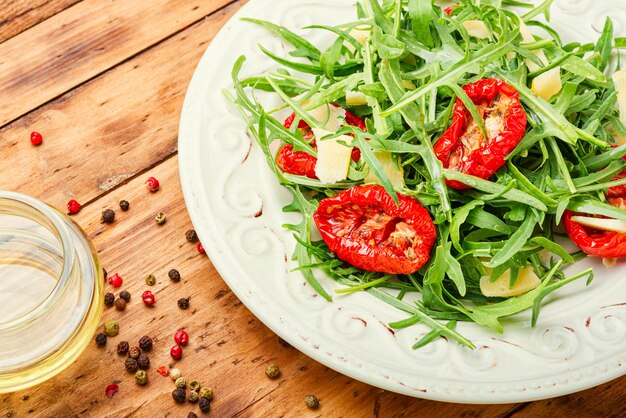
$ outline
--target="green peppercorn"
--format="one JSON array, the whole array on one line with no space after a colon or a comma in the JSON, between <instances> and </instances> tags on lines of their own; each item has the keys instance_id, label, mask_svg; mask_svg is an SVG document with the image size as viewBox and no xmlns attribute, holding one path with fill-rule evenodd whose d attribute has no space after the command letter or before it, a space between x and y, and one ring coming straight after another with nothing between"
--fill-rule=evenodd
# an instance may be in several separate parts
<instances>
[{"instance_id":1,"label":"green peppercorn","mask_svg":"<svg viewBox=\"0 0 626 418\"><path fill-rule=\"evenodd\" d=\"M116 309L119 311L124 311L126 307L126 300L120 297L121 298L116 299L114 304L115 304Z\"/></svg>"},{"instance_id":2,"label":"green peppercorn","mask_svg":"<svg viewBox=\"0 0 626 418\"><path fill-rule=\"evenodd\" d=\"M199 390L201 385L199 381L195 380L192 380L189 384L189 389L196 392Z\"/></svg>"},{"instance_id":3,"label":"green peppercorn","mask_svg":"<svg viewBox=\"0 0 626 418\"><path fill-rule=\"evenodd\" d=\"M181 280L181 276L178 270L176 269L172 269L168 272L168 276L172 281L177 282L178 282Z\"/></svg>"},{"instance_id":4,"label":"green peppercorn","mask_svg":"<svg viewBox=\"0 0 626 418\"><path fill-rule=\"evenodd\" d=\"M185 388L186 386L186 380L185 378L181 376L175 380L175 386L178 388Z\"/></svg>"},{"instance_id":5,"label":"green peppercorn","mask_svg":"<svg viewBox=\"0 0 626 418\"><path fill-rule=\"evenodd\" d=\"M119 334L119 324L114 320L110 320L104 323L104 333L109 337L113 337Z\"/></svg>"},{"instance_id":6,"label":"green peppercorn","mask_svg":"<svg viewBox=\"0 0 626 418\"><path fill-rule=\"evenodd\" d=\"M142 354L138 357L137 361L138 367L143 370L147 370L149 368L150 364L150 362L149 357L144 354Z\"/></svg>"},{"instance_id":7,"label":"green peppercorn","mask_svg":"<svg viewBox=\"0 0 626 418\"><path fill-rule=\"evenodd\" d=\"M144 385L148 382L148 378L147 373L143 370L138 370L135 375L135 379L136 383L140 385Z\"/></svg>"},{"instance_id":8,"label":"green peppercorn","mask_svg":"<svg viewBox=\"0 0 626 418\"><path fill-rule=\"evenodd\" d=\"M161 212L160 212L156 215L155 220L155 222L159 225L161 225L165 223L166 221L166 217L165 213Z\"/></svg>"},{"instance_id":9,"label":"green peppercorn","mask_svg":"<svg viewBox=\"0 0 626 418\"><path fill-rule=\"evenodd\" d=\"M306 395L305 398L305 402L308 408L312 409L316 409L319 405L319 399L314 395Z\"/></svg>"},{"instance_id":10,"label":"green peppercorn","mask_svg":"<svg viewBox=\"0 0 626 418\"><path fill-rule=\"evenodd\" d=\"M177 388L173 390L172 395L173 399L178 403L182 403L185 402L186 398L186 391L181 388Z\"/></svg>"},{"instance_id":11,"label":"green peppercorn","mask_svg":"<svg viewBox=\"0 0 626 418\"><path fill-rule=\"evenodd\" d=\"M104 297L104 304L108 307L112 306L113 305L115 301L115 297L113 293L106 293Z\"/></svg>"},{"instance_id":12,"label":"green peppercorn","mask_svg":"<svg viewBox=\"0 0 626 418\"><path fill-rule=\"evenodd\" d=\"M201 398L199 401L199 408L201 411L205 413L209 411L210 409L210 402L209 400L205 398Z\"/></svg>"},{"instance_id":13,"label":"green peppercorn","mask_svg":"<svg viewBox=\"0 0 626 418\"><path fill-rule=\"evenodd\" d=\"M179 308L183 310L185 310L189 308L189 298L180 298L177 303Z\"/></svg>"},{"instance_id":14,"label":"green peppercorn","mask_svg":"<svg viewBox=\"0 0 626 418\"><path fill-rule=\"evenodd\" d=\"M107 335L103 333L98 333L95 338L95 342L98 346L102 346L106 345L107 339Z\"/></svg>"},{"instance_id":15,"label":"green peppercorn","mask_svg":"<svg viewBox=\"0 0 626 418\"><path fill-rule=\"evenodd\" d=\"M279 377L280 373L280 368L276 365L272 364L267 366L265 372L268 377L272 379Z\"/></svg>"},{"instance_id":16,"label":"green peppercorn","mask_svg":"<svg viewBox=\"0 0 626 418\"><path fill-rule=\"evenodd\" d=\"M141 351L139 347L134 346L129 348L129 356L134 359L137 359L141 353Z\"/></svg>"},{"instance_id":17,"label":"green peppercorn","mask_svg":"<svg viewBox=\"0 0 626 418\"><path fill-rule=\"evenodd\" d=\"M189 412L187 418L198 418L197 414L196 414L193 412Z\"/></svg>"},{"instance_id":18,"label":"green peppercorn","mask_svg":"<svg viewBox=\"0 0 626 418\"><path fill-rule=\"evenodd\" d=\"M127 211L129 208L129 202L125 200L121 200L119 203L119 205L122 210L123 211Z\"/></svg>"},{"instance_id":19,"label":"green peppercorn","mask_svg":"<svg viewBox=\"0 0 626 418\"><path fill-rule=\"evenodd\" d=\"M213 392L212 388L208 387L202 387L199 393L200 398L204 398L210 401L211 400L213 399Z\"/></svg>"},{"instance_id":20,"label":"green peppercorn","mask_svg":"<svg viewBox=\"0 0 626 418\"><path fill-rule=\"evenodd\" d=\"M110 224L114 222L115 217L115 213L116 212L111 209L106 209L103 213L102 211L101 219L101 223L103 223Z\"/></svg>"},{"instance_id":21,"label":"green peppercorn","mask_svg":"<svg viewBox=\"0 0 626 418\"><path fill-rule=\"evenodd\" d=\"M131 295L128 291L124 290L125 291L120 292L119 297L126 301L127 303L130 302L131 296Z\"/></svg>"},{"instance_id":22,"label":"green peppercorn","mask_svg":"<svg viewBox=\"0 0 626 418\"><path fill-rule=\"evenodd\" d=\"M199 395L198 393L194 391L190 391L187 398L190 403L194 403L199 401Z\"/></svg>"},{"instance_id":23,"label":"green peppercorn","mask_svg":"<svg viewBox=\"0 0 626 418\"><path fill-rule=\"evenodd\" d=\"M125 361L125 367L128 372L130 372L134 373L138 369L138 365L137 360L131 357L127 357Z\"/></svg>"},{"instance_id":24,"label":"green peppercorn","mask_svg":"<svg viewBox=\"0 0 626 418\"><path fill-rule=\"evenodd\" d=\"M145 281L148 286L152 286L156 284L156 279L154 275L151 274L146 276Z\"/></svg>"},{"instance_id":25,"label":"green peppercorn","mask_svg":"<svg viewBox=\"0 0 626 418\"><path fill-rule=\"evenodd\" d=\"M197 234L195 230L188 230L187 232L186 230L185 236L186 240L190 243L194 243L198 242L198 238Z\"/></svg>"},{"instance_id":26,"label":"green peppercorn","mask_svg":"<svg viewBox=\"0 0 626 418\"><path fill-rule=\"evenodd\" d=\"M126 341L122 341L118 344L117 349L117 354L121 356L125 356L128 352L129 348L129 343Z\"/></svg>"}]
</instances>

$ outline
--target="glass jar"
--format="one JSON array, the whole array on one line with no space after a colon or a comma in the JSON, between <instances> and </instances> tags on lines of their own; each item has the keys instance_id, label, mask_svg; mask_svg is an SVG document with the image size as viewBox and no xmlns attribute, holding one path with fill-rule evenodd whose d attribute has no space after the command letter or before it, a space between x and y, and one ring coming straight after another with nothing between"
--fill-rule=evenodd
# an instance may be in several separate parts
<instances>
[{"instance_id":1,"label":"glass jar","mask_svg":"<svg viewBox=\"0 0 626 418\"><path fill-rule=\"evenodd\" d=\"M92 339L99 323L103 307L103 274L98 255L83 231L69 218L41 201L18 193L0 191L0 393L16 391L39 383L52 377L72 364Z\"/></svg>"}]
</instances>

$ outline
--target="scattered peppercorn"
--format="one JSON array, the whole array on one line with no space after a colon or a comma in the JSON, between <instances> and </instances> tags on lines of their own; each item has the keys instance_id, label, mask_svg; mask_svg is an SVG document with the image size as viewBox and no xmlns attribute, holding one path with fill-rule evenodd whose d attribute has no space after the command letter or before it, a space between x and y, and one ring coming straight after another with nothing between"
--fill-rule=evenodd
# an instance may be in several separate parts
<instances>
[{"instance_id":1,"label":"scattered peppercorn","mask_svg":"<svg viewBox=\"0 0 626 418\"><path fill-rule=\"evenodd\" d=\"M204 398L210 401L211 400L213 399L213 392L212 388L208 387L202 387L199 393L200 398Z\"/></svg>"},{"instance_id":2,"label":"scattered peppercorn","mask_svg":"<svg viewBox=\"0 0 626 418\"><path fill-rule=\"evenodd\" d=\"M105 395L110 398L114 396L113 395L119 391L119 387L118 385L113 383L114 384L109 384L105 389Z\"/></svg>"},{"instance_id":3,"label":"scattered peppercorn","mask_svg":"<svg viewBox=\"0 0 626 418\"><path fill-rule=\"evenodd\" d=\"M286 348L290 348L292 346L289 343L282 338L280 337L278 337L278 341L280 345Z\"/></svg>"},{"instance_id":4,"label":"scattered peppercorn","mask_svg":"<svg viewBox=\"0 0 626 418\"><path fill-rule=\"evenodd\" d=\"M150 364L150 362L149 357L144 354L142 354L138 357L137 361L138 367L143 370L147 370L149 368Z\"/></svg>"},{"instance_id":5,"label":"scattered peppercorn","mask_svg":"<svg viewBox=\"0 0 626 418\"><path fill-rule=\"evenodd\" d=\"M197 414L196 414L193 412L189 412L187 418L198 418Z\"/></svg>"},{"instance_id":6,"label":"scattered peppercorn","mask_svg":"<svg viewBox=\"0 0 626 418\"><path fill-rule=\"evenodd\" d=\"M148 336L144 336L140 338L139 343L139 347L144 351L150 351L152 348L153 344L153 340Z\"/></svg>"},{"instance_id":7,"label":"scattered peppercorn","mask_svg":"<svg viewBox=\"0 0 626 418\"><path fill-rule=\"evenodd\" d=\"M132 358L136 359L141 355L141 351L139 347L135 346L129 348L129 356Z\"/></svg>"},{"instance_id":8,"label":"scattered peppercorn","mask_svg":"<svg viewBox=\"0 0 626 418\"><path fill-rule=\"evenodd\" d=\"M177 303L179 308L183 310L185 310L189 308L189 298L180 298Z\"/></svg>"},{"instance_id":9,"label":"scattered peppercorn","mask_svg":"<svg viewBox=\"0 0 626 418\"><path fill-rule=\"evenodd\" d=\"M182 346L178 345L176 345L171 348L170 353L171 357L176 360L180 360L182 357L183 352L182 350Z\"/></svg>"},{"instance_id":10,"label":"scattered peppercorn","mask_svg":"<svg viewBox=\"0 0 626 418\"><path fill-rule=\"evenodd\" d=\"M205 398L201 398L199 401L199 408L201 411L205 413L209 411L210 409L210 402L209 400Z\"/></svg>"},{"instance_id":11,"label":"scattered peppercorn","mask_svg":"<svg viewBox=\"0 0 626 418\"><path fill-rule=\"evenodd\" d=\"M155 222L159 225L161 225L165 223L166 221L166 214L163 212L158 212L156 216L155 217Z\"/></svg>"},{"instance_id":12,"label":"scattered peppercorn","mask_svg":"<svg viewBox=\"0 0 626 418\"><path fill-rule=\"evenodd\" d=\"M147 384L148 380L148 378L147 374L144 370L140 370L136 372L135 377L136 384L143 385Z\"/></svg>"},{"instance_id":13,"label":"scattered peppercorn","mask_svg":"<svg viewBox=\"0 0 626 418\"><path fill-rule=\"evenodd\" d=\"M177 282L178 282L181 280L181 276L178 270L176 269L172 269L168 272L168 276L172 281Z\"/></svg>"},{"instance_id":14,"label":"scattered peppercorn","mask_svg":"<svg viewBox=\"0 0 626 418\"><path fill-rule=\"evenodd\" d=\"M181 329L176 332L174 336L174 340L178 345L185 346L187 345L189 341L189 337L187 332Z\"/></svg>"},{"instance_id":15,"label":"scattered peppercorn","mask_svg":"<svg viewBox=\"0 0 626 418\"><path fill-rule=\"evenodd\" d=\"M147 306L151 306L155 304L155 297L152 293L151 291L145 291L142 295L142 299L145 305L146 304Z\"/></svg>"},{"instance_id":16,"label":"scattered peppercorn","mask_svg":"<svg viewBox=\"0 0 626 418\"><path fill-rule=\"evenodd\" d=\"M187 398L188 402L193 403L198 402L200 398L199 397L198 393L194 391L190 391Z\"/></svg>"},{"instance_id":17,"label":"scattered peppercorn","mask_svg":"<svg viewBox=\"0 0 626 418\"><path fill-rule=\"evenodd\" d=\"M119 297L123 299L127 302L130 302L131 296L131 295L128 291L124 290L125 291L120 292Z\"/></svg>"},{"instance_id":18,"label":"scattered peppercorn","mask_svg":"<svg viewBox=\"0 0 626 418\"><path fill-rule=\"evenodd\" d=\"M129 208L129 202L125 200L121 200L119 203L119 205L122 211L127 211Z\"/></svg>"},{"instance_id":19,"label":"scattered peppercorn","mask_svg":"<svg viewBox=\"0 0 626 418\"><path fill-rule=\"evenodd\" d=\"M181 378L182 374L180 370L176 368L174 368L170 370L170 376L173 381L176 381L180 376Z\"/></svg>"},{"instance_id":20,"label":"scattered peppercorn","mask_svg":"<svg viewBox=\"0 0 626 418\"><path fill-rule=\"evenodd\" d=\"M145 183L147 187L148 190L153 193L159 190L160 186L159 182L156 178L152 177L149 177L146 181Z\"/></svg>"},{"instance_id":21,"label":"scattered peppercorn","mask_svg":"<svg viewBox=\"0 0 626 418\"><path fill-rule=\"evenodd\" d=\"M121 298L116 299L115 302L115 306L117 310L121 311L125 310L126 306L126 300L120 297Z\"/></svg>"},{"instance_id":22,"label":"scattered peppercorn","mask_svg":"<svg viewBox=\"0 0 626 418\"><path fill-rule=\"evenodd\" d=\"M197 250L200 254L204 254L205 252L205 250L201 242L198 242L196 246Z\"/></svg>"},{"instance_id":23,"label":"scattered peppercorn","mask_svg":"<svg viewBox=\"0 0 626 418\"><path fill-rule=\"evenodd\" d=\"M175 386L179 388L185 388L186 386L186 380L183 376L179 377L175 380Z\"/></svg>"},{"instance_id":24,"label":"scattered peppercorn","mask_svg":"<svg viewBox=\"0 0 626 418\"><path fill-rule=\"evenodd\" d=\"M148 286L152 286L156 284L156 279L154 275L151 274L146 276L145 281Z\"/></svg>"},{"instance_id":25,"label":"scattered peppercorn","mask_svg":"<svg viewBox=\"0 0 626 418\"><path fill-rule=\"evenodd\" d=\"M104 268L102 268L103 276L104 280L106 280L108 276L108 273L106 269Z\"/></svg>"},{"instance_id":26,"label":"scattered peppercorn","mask_svg":"<svg viewBox=\"0 0 626 418\"><path fill-rule=\"evenodd\" d=\"M187 232L186 230L185 236L186 240L190 243L194 243L198 242L198 238L197 234L195 230L188 230Z\"/></svg>"},{"instance_id":27,"label":"scattered peppercorn","mask_svg":"<svg viewBox=\"0 0 626 418\"><path fill-rule=\"evenodd\" d=\"M169 375L169 371L166 366L162 365L157 368L156 371L164 377L166 377Z\"/></svg>"},{"instance_id":28,"label":"scattered peppercorn","mask_svg":"<svg viewBox=\"0 0 626 418\"><path fill-rule=\"evenodd\" d=\"M316 409L319 405L319 399L314 395L306 395L305 398L305 402L308 408L312 409Z\"/></svg>"},{"instance_id":29,"label":"scattered peppercorn","mask_svg":"<svg viewBox=\"0 0 626 418\"><path fill-rule=\"evenodd\" d=\"M43 140L43 138L41 134L39 132L33 131L32 133L31 131L30 140L31 144L37 146L41 144Z\"/></svg>"},{"instance_id":30,"label":"scattered peppercorn","mask_svg":"<svg viewBox=\"0 0 626 418\"><path fill-rule=\"evenodd\" d=\"M113 286L113 287L118 288L123 285L123 278L116 273L114 275L108 278L109 283Z\"/></svg>"},{"instance_id":31,"label":"scattered peppercorn","mask_svg":"<svg viewBox=\"0 0 626 418\"><path fill-rule=\"evenodd\" d=\"M110 293L106 293L104 297L104 304L108 307L112 306L113 305L115 301L115 297L114 294L109 292Z\"/></svg>"},{"instance_id":32,"label":"scattered peppercorn","mask_svg":"<svg viewBox=\"0 0 626 418\"><path fill-rule=\"evenodd\" d=\"M102 212L101 218L101 222L99 223L104 223L109 224L113 223L115 219L115 213L116 212L111 209L106 209L106 210Z\"/></svg>"},{"instance_id":33,"label":"scattered peppercorn","mask_svg":"<svg viewBox=\"0 0 626 418\"><path fill-rule=\"evenodd\" d=\"M113 337L119 334L119 325L117 321L113 320L110 320L104 323L104 333L109 337Z\"/></svg>"},{"instance_id":34,"label":"scattered peppercorn","mask_svg":"<svg viewBox=\"0 0 626 418\"><path fill-rule=\"evenodd\" d=\"M79 202L73 199L67 202L68 215L72 215L78 213L81 209L82 207Z\"/></svg>"},{"instance_id":35,"label":"scattered peppercorn","mask_svg":"<svg viewBox=\"0 0 626 418\"><path fill-rule=\"evenodd\" d=\"M173 399L178 403L182 403L185 402L186 398L186 391L181 388L177 388L173 390L172 395Z\"/></svg>"},{"instance_id":36,"label":"scattered peppercorn","mask_svg":"<svg viewBox=\"0 0 626 418\"><path fill-rule=\"evenodd\" d=\"M125 367L128 372L134 373L138 368L138 364L136 359L131 357L127 357L125 361Z\"/></svg>"},{"instance_id":37,"label":"scattered peppercorn","mask_svg":"<svg viewBox=\"0 0 626 418\"><path fill-rule=\"evenodd\" d=\"M265 372L268 377L272 379L273 379L277 378L280 374L280 370L278 366L273 364L267 366Z\"/></svg>"},{"instance_id":38,"label":"scattered peppercorn","mask_svg":"<svg viewBox=\"0 0 626 418\"><path fill-rule=\"evenodd\" d=\"M196 380L191 380L193 381L189 382L189 389L192 391L197 392L200 388L200 382Z\"/></svg>"},{"instance_id":39,"label":"scattered peppercorn","mask_svg":"<svg viewBox=\"0 0 626 418\"><path fill-rule=\"evenodd\" d=\"M96 334L95 341L98 346L103 346L106 344L107 340L107 335L103 333Z\"/></svg>"},{"instance_id":40,"label":"scattered peppercorn","mask_svg":"<svg viewBox=\"0 0 626 418\"><path fill-rule=\"evenodd\" d=\"M129 350L129 343L126 341L122 341L118 344L117 349L117 353L118 355L123 356L127 355L127 354Z\"/></svg>"}]
</instances>

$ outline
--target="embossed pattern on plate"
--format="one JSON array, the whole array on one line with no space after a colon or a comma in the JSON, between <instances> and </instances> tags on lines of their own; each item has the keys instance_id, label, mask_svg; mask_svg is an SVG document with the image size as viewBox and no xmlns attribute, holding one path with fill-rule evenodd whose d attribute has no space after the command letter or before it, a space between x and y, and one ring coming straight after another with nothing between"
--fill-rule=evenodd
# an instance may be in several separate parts
<instances>
[{"instance_id":1,"label":"embossed pattern on plate","mask_svg":"<svg viewBox=\"0 0 626 418\"><path fill-rule=\"evenodd\" d=\"M303 352L335 370L376 386L404 394L437 400L472 403L497 403L527 401L572 393L607 381L626 373L626 262L609 270L596 260L587 260L572 268L578 270L594 265L597 277L587 289L582 282L567 286L547 300L537 328L530 328L528 312L506 319L504 334L496 334L470 323L459 324L459 330L479 347L472 351L442 339L419 350L411 350L410 346L429 330L420 325L395 332L387 328L386 323L404 318L404 314L365 294L336 297L333 303L327 303L309 287L290 261L294 240L280 225L298 220L297 214L284 214L280 209L291 200L289 192L279 186L255 143L246 133L245 124L220 91L232 87L230 76L231 65L239 55L247 55L243 75L260 74L274 67L272 62L258 51L258 42L278 54L287 54L283 43L259 27L239 20L243 15L276 22L306 36L314 43L329 43L327 33L300 28L313 23L335 24L355 19L355 2L351 0L314 0L288 1L252 0L225 26L206 51L189 86L181 118L179 139L180 171L185 198L192 220L213 263L231 288L253 313L278 334ZM567 40L587 41L597 36L607 15L614 19L617 36L626 36L626 8L620 0L556 0L552 10L553 23ZM339 286L323 277L322 283L331 291Z\"/></svg>"}]
</instances>

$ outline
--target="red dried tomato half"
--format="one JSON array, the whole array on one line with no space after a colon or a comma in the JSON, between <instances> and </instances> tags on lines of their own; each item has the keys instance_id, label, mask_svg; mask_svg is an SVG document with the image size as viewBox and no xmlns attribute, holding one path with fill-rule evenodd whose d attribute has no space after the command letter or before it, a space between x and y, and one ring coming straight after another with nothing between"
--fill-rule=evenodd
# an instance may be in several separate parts
<instances>
[{"instance_id":1,"label":"red dried tomato half","mask_svg":"<svg viewBox=\"0 0 626 418\"><path fill-rule=\"evenodd\" d=\"M339 259L364 270L394 274L408 274L416 272L429 260L431 251L436 239L436 229L428 212L417 200L398 193L399 204L398 206L382 186L376 185L354 186L332 197L321 200L313 218L323 238L330 250L336 254Z\"/></svg>"},{"instance_id":2,"label":"red dried tomato half","mask_svg":"<svg viewBox=\"0 0 626 418\"><path fill-rule=\"evenodd\" d=\"M298 151L294 152L292 144L284 144L279 149L276 158L276 162L279 168L284 172L291 174L309 177L316 180L315 167L317 161L316 157L304 151ZM299 120L298 127L306 141L310 142L312 147L316 150L315 137L310 127L304 120ZM366 132L366 127L364 121L357 116L346 110L345 120L348 125L356 127ZM284 122L285 128L289 129L292 125L295 118L295 113L292 113ZM354 148L352 152L352 159L357 162L360 157L360 149ZM340 107L334 103L333 106Z\"/></svg>"},{"instance_id":3,"label":"red dried tomato half","mask_svg":"<svg viewBox=\"0 0 626 418\"><path fill-rule=\"evenodd\" d=\"M500 79L490 78L466 85L462 88L476 106L479 113L483 118L488 138L484 137L478 125L460 99L457 98L451 125L434 146L436 156L442 162L444 167L486 179L490 178L495 172L505 164L505 157L514 149L524 136L527 122L526 114L519 100L519 93L512 87ZM470 187L457 181L447 180L448 186L457 189L465 189Z\"/></svg>"},{"instance_id":4,"label":"red dried tomato half","mask_svg":"<svg viewBox=\"0 0 626 418\"><path fill-rule=\"evenodd\" d=\"M565 211L564 216L564 224L569 237L582 251L589 255L605 258L617 258L626 256L626 235L618 232L598 230L579 224L571 219L576 213L569 211ZM610 187L606 193L607 202L616 207L626 210L626 185ZM626 178L626 169L612 179L613 181Z\"/></svg>"}]
</instances>

